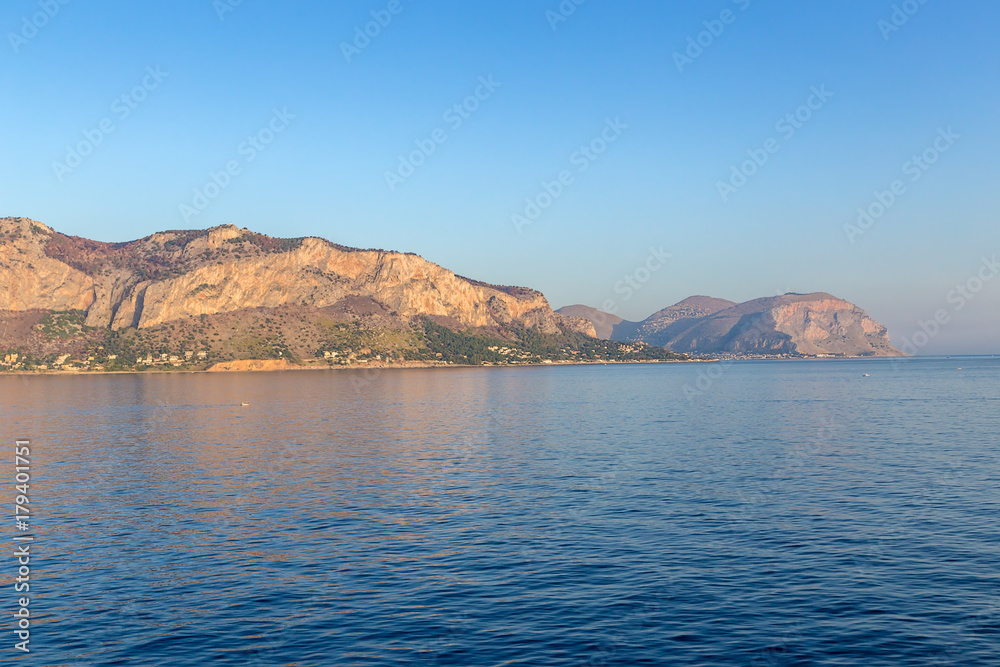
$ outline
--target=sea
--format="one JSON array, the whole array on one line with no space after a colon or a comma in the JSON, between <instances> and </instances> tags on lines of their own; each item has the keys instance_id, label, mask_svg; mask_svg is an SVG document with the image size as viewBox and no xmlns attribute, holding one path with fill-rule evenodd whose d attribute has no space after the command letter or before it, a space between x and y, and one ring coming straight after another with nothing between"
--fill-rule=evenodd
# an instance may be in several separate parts
<instances>
[{"instance_id":1,"label":"sea","mask_svg":"<svg viewBox=\"0 0 1000 667\"><path fill-rule=\"evenodd\" d=\"M771 361L340 371L0 376L0 421L5 435L8 523L3 539L0 662L27 665L507 665L1000 665L1000 357ZM30 512L23 528L17 527L15 439L30 439ZM19 566L15 549L28 545L30 591L15 592ZM21 598L28 598L29 654L16 647Z\"/></svg>"}]
</instances>

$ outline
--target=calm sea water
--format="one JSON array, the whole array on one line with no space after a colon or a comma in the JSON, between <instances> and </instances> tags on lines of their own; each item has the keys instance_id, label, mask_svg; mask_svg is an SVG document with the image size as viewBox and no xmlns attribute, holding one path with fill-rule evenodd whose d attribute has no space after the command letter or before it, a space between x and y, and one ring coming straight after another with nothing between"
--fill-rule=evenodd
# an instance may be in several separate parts
<instances>
[{"instance_id":1,"label":"calm sea water","mask_svg":"<svg viewBox=\"0 0 1000 667\"><path fill-rule=\"evenodd\" d=\"M743 363L714 367L702 364L295 373L0 377L0 418L11 450L15 436L32 437L32 654L18 659L8 619L0 661L59 665L998 665L1000 657L1000 358L889 360ZM13 518L9 518L0 605L14 611Z\"/></svg>"}]
</instances>

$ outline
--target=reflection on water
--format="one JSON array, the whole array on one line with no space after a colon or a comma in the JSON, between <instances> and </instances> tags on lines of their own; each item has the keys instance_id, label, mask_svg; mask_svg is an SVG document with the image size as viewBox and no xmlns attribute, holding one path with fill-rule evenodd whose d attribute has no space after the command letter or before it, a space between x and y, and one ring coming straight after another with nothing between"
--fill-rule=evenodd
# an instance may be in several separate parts
<instances>
[{"instance_id":1,"label":"reflection on water","mask_svg":"<svg viewBox=\"0 0 1000 667\"><path fill-rule=\"evenodd\" d=\"M505 664L990 664L1000 652L1000 532L996 435L1000 426L1000 363L964 358L960 374L951 360L744 363L731 365L692 401L682 392L704 368L693 364L539 368L232 374L0 377L0 414L9 434L33 439L33 517L37 538L32 649L40 664L480 665Z\"/></svg>"}]
</instances>

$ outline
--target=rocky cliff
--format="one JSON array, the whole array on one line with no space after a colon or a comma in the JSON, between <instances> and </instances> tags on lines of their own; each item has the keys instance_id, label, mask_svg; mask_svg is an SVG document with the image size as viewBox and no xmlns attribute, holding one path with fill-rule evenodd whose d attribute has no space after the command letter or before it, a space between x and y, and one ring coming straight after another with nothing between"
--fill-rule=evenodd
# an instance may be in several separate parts
<instances>
[{"instance_id":1,"label":"rocky cliff","mask_svg":"<svg viewBox=\"0 0 1000 667\"><path fill-rule=\"evenodd\" d=\"M256 308L304 307L349 310L359 299L376 305L383 315L403 322L428 315L455 329L478 329L501 334L516 328L534 328L549 335L566 330L594 336L593 326L583 318L563 317L553 312L542 293L525 288L495 286L467 279L411 253L352 249L318 238L276 239L230 225L204 230L162 232L127 243L105 243L64 235L39 222L23 218L0 218L0 311L85 311L85 326L117 330L125 328L148 329L171 321Z\"/></svg>"},{"instance_id":2,"label":"rocky cliff","mask_svg":"<svg viewBox=\"0 0 1000 667\"><path fill-rule=\"evenodd\" d=\"M609 336L612 340L634 342L639 341L681 352L712 354L745 354L807 356L821 355L838 356L895 356L903 354L891 346L886 328L855 305L826 293L793 294L757 299L740 304L725 300L701 296L691 297L655 313L641 322L622 321L614 325Z\"/></svg>"},{"instance_id":3,"label":"rocky cliff","mask_svg":"<svg viewBox=\"0 0 1000 667\"><path fill-rule=\"evenodd\" d=\"M613 338L613 333L616 326L624 322L623 318L599 310L585 305L576 304L559 308L555 311L563 316L586 319L591 322L595 329L595 335L599 338L607 340Z\"/></svg>"}]
</instances>

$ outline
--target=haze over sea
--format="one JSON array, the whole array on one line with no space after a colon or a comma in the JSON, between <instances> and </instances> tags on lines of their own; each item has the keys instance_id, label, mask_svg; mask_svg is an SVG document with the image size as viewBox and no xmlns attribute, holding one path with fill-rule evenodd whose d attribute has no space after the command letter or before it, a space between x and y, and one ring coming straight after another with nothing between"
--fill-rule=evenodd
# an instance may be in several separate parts
<instances>
[{"instance_id":1,"label":"haze over sea","mask_svg":"<svg viewBox=\"0 0 1000 667\"><path fill-rule=\"evenodd\" d=\"M36 536L32 564L32 664L227 665L995 665L1000 651L1000 462L1000 358L733 362L689 400L683 393L710 366L686 364L382 371L0 377L0 414L9 431L32 439L32 521Z\"/></svg>"}]
</instances>

